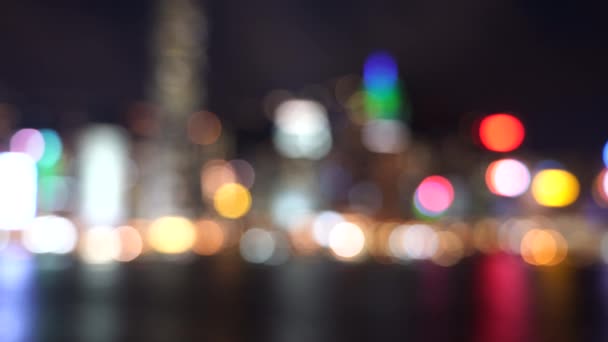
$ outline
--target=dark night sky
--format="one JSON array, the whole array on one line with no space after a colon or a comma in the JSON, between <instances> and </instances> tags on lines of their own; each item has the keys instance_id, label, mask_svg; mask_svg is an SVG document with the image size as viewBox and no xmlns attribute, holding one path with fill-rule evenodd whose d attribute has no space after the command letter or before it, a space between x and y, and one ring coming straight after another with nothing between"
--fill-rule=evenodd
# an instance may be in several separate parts
<instances>
[{"instance_id":1,"label":"dark night sky","mask_svg":"<svg viewBox=\"0 0 608 342\"><path fill-rule=\"evenodd\" d=\"M209 107L242 133L253 137L267 135L269 123L264 118L260 104L262 97L270 90L280 88L296 91L307 85L324 82L349 73L359 73L365 56L374 49L386 49L396 56L414 108L414 130L418 133L437 138L455 130L463 113L509 110L522 115L530 133L525 147L554 154L566 150L578 150L596 154L607 137L608 117L605 109L608 98L608 24L605 7L590 1L461 0L357 1L335 0L275 0L253 1L220 0L207 2L207 11L211 22L208 77ZM129 102L145 99L151 66L149 59L149 33L152 20L152 1L6 0L0 9L0 95L3 100L17 104L25 116L23 123L35 125L51 125L75 111L91 112L91 119L118 120Z\"/></svg>"}]
</instances>

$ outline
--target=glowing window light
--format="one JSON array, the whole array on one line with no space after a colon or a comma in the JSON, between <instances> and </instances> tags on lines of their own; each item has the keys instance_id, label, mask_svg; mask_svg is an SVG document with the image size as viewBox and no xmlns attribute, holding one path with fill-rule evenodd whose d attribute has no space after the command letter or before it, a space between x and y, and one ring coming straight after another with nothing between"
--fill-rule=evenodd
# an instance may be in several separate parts
<instances>
[{"instance_id":1,"label":"glowing window light","mask_svg":"<svg viewBox=\"0 0 608 342\"><path fill-rule=\"evenodd\" d=\"M74 224L66 218L52 215L36 217L25 229L22 234L22 241L25 248L33 253L45 253L64 254L69 253L74 250L77 240L77 230Z\"/></svg>"},{"instance_id":2,"label":"glowing window light","mask_svg":"<svg viewBox=\"0 0 608 342\"><path fill-rule=\"evenodd\" d=\"M562 207L567 206L575 202L578 197L580 189L579 183L576 177L568 171L555 169L547 169L539 172L535 175L532 181L532 194L537 203L544 206L551 207Z\"/></svg>"},{"instance_id":3,"label":"glowing window light","mask_svg":"<svg viewBox=\"0 0 608 342\"><path fill-rule=\"evenodd\" d=\"M44 142L44 152L41 157L38 161L38 166L45 168L50 168L56 165L59 161L61 159L63 147L61 140L57 132L51 129L41 129L40 132L43 138Z\"/></svg>"},{"instance_id":4,"label":"glowing window light","mask_svg":"<svg viewBox=\"0 0 608 342\"><path fill-rule=\"evenodd\" d=\"M347 259L355 258L363 252L365 245L365 236L361 228L356 224L349 222L342 222L335 225L331 230L329 236L329 246L331 250L337 257Z\"/></svg>"},{"instance_id":5,"label":"glowing window light","mask_svg":"<svg viewBox=\"0 0 608 342\"><path fill-rule=\"evenodd\" d=\"M524 139L525 133L524 127L519 119L509 114L498 113L490 115L482 119L479 129L479 135L482 145L489 150L497 152L507 152L512 151L521 145Z\"/></svg>"},{"instance_id":6,"label":"glowing window light","mask_svg":"<svg viewBox=\"0 0 608 342\"><path fill-rule=\"evenodd\" d=\"M263 229L257 228L251 228L242 235L239 246L241 255L245 261L253 263L264 263L270 260L275 252L276 244L274 236L269 232Z\"/></svg>"},{"instance_id":7,"label":"glowing window light","mask_svg":"<svg viewBox=\"0 0 608 342\"><path fill-rule=\"evenodd\" d=\"M491 163L487 169L485 177L486 183L490 191L497 195L508 197L516 197L522 195L528 188L530 184L530 173L527 167L519 161L514 159L503 159Z\"/></svg>"},{"instance_id":8,"label":"glowing window light","mask_svg":"<svg viewBox=\"0 0 608 342\"><path fill-rule=\"evenodd\" d=\"M165 254L179 254L187 252L194 244L196 240L196 230L193 224L186 218L174 216L164 216L152 222L148 229L148 233L147 238L150 245L157 252Z\"/></svg>"},{"instance_id":9,"label":"glowing window light","mask_svg":"<svg viewBox=\"0 0 608 342\"><path fill-rule=\"evenodd\" d=\"M210 112L204 111L198 112L191 115L188 124L188 134L189 138L193 143L203 145L209 145L215 143L221 135L222 130L222 126L220 121L216 115Z\"/></svg>"},{"instance_id":10,"label":"glowing window light","mask_svg":"<svg viewBox=\"0 0 608 342\"><path fill-rule=\"evenodd\" d=\"M8 152L6 153L0 153L0 229L5 230L14 230L24 228L34 217L36 212L37 196L37 172L34 160L29 155L22 153Z\"/></svg>"},{"instance_id":11,"label":"glowing window light","mask_svg":"<svg viewBox=\"0 0 608 342\"><path fill-rule=\"evenodd\" d=\"M11 137L10 142L10 152L19 152L27 154L31 157L36 161L40 160L44 152L45 148L45 143L44 139L42 135L38 130L29 128L25 128L18 131Z\"/></svg>"},{"instance_id":12,"label":"glowing window light","mask_svg":"<svg viewBox=\"0 0 608 342\"><path fill-rule=\"evenodd\" d=\"M120 256L121 251L120 238L119 236L113 227L105 226L95 226L83 232L81 243L80 255L83 261L90 264L107 264L112 262Z\"/></svg>"},{"instance_id":13,"label":"glowing window light","mask_svg":"<svg viewBox=\"0 0 608 342\"><path fill-rule=\"evenodd\" d=\"M414 204L417 209L427 216L436 216L441 214L447 210L450 207L454 200L454 190L452 185L449 180L441 176L429 176L422 181L416 190L414 197Z\"/></svg>"},{"instance_id":14,"label":"glowing window light","mask_svg":"<svg viewBox=\"0 0 608 342\"><path fill-rule=\"evenodd\" d=\"M409 132L404 124L397 120L376 119L374 120L370 120L364 124L361 134L363 145L369 150L376 153L399 153L405 150L409 142Z\"/></svg>"},{"instance_id":15,"label":"glowing window light","mask_svg":"<svg viewBox=\"0 0 608 342\"><path fill-rule=\"evenodd\" d=\"M329 237L330 233L334 226L340 223L345 221L344 217L337 212L329 211L324 211L316 216L313 222L313 238L317 244L323 247L329 247Z\"/></svg>"},{"instance_id":16,"label":"glowing window light","mask_svg":"<svg viewBox=\"0 0 608 342\"><path fill-rule=\"evenodd\" d=\"M250 209L252 200L249 191L243 186L237 183L231 183L221 186L214 195L214 207L219 214L224 217L234 219L238 218L246 214Z\"/></svg>"},{"instance_id":17,"label":"glowing window light","mask_svg":"<svg viewBox=\"0 0 608 342\"><path fill-rule=\"evenodd\" d=\"M286 157L291 158L319 159L323 157L330 151L332 144L331 134L325 108L318 102L307 100L301 100L291 99L283 102L275 109L275 129L273 139L277 151Z\"/></svg>"},{"instance_id":18,"label":"glowing window light","mask_svg":"<svg viewBox=\"0 0 608 342\"><path fill-rule=\"evenodd\" d=\"M523 259L529 264L541 266L546 266L557 265L566 258L568 248L567 242L559 232L549 229L532 229L525 234L521 242L521 254Z\"/></svg>"},{"instance_id":19,"label":"glowing window light","mask_svg":"<svg viewBox=\"0 0 608 342\"><path fill-rule=\"evenodd\" d=\"M115 224L123 220L127 206L125 195L128 182L128 169L129 161L127 153L128 149L127 139L124 132L120 128L108 125L95 125L86 129L83 133L80 140L78 155L80 182L80 214L87 224L94 225L100 225Z\"/></svg>"},{"instance_id":20,"label":"glowing window light","mask_svg":"<svg viewBox=\"0 0 608 342\"><path fill-rule=\"evenodd\" d=\"M141 234L134 228L130 226L121 226L115 229L120 241L120 253L115 256L115 261L126 262L132 261L142 254L143 248L143 242Z\"/></svg>"},{"instance_id":21,"label":"glowing window light","mask_svg":"<svg viewBox=\"0 0 608 342\"><path fill-rule=\"evenodd\" d=\"M226 238L223 228L217 222L210 220L199 220L196 224L198 235L197 241L193 247L194 252L201 255L212 255L218 253L222 248Z\"/></svg>"}]
</instances>

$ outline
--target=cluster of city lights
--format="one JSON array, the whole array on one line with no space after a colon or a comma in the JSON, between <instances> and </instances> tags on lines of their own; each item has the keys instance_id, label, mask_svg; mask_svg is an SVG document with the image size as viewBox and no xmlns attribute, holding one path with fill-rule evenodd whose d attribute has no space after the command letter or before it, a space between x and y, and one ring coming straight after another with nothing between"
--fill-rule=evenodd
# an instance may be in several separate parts
<instances>
[{"instance_id":1,"label":"cluster of city lights","mask_svg":"<svg viewBox=\"0 0 608 342\"><path fill-rule=\"evenodd\" d=\"M194 254L205 256L238 252L245 261L252 263L275 265L286 262L290 257L322 253L341 261L357 262L371 258L379 262L407 263L427 260L441 266L450 266L475 253L491 253L502 252L520 256L527 263L538 266L553 266L565 261L585 264L597 260L608 262L608 234L595 227L586 225L581 217L560 217L553 220L542 216L513 218L502 220L487 218L469 222L454 220L433 222L423 221L376 221L360 214L324 211L312 214L304 225L289 231L264 228L255 225L241 232L225 220L206 218L193 221L180 216L164 216L152 221L140 219L128 221L125 225L87 227L74 219L55 215L36 216L22 231L0 231L0 251L16 243L32 254L49 255L73 255L88 264L104 264L142 260L161 255L181 255Z\"/></svg>"},{"instance_id":2,"label":"cluster of city lights","mask_svg":"<svg viewBox=\"0 0 608 342\"><path fill-rule=\"evenodd\" d=\"M540 161L535 165L514 155L524 142L526 134L524 124L512 113L496 113L483 116L474 124L472 140L488 151L493 161L482 164L483 176L468 183L456 174L443 173L419 160L435 158L423 150L417 160L410 148L416 143L405 124L411 113L399 79L396 61L386 52L371 54L365 64L362 81L342 79L336 83L335 97L351 120L347 131L358 134L356 142L349 141L348 152L359 150L362 155L390 161L385 168L397 168L405 177L385 180L402 197L390 215L401 218L392 221L378 220L383 209L392 204L385 195L386 185L370 178L356 178L331 156L346 151L339 135L332 135L334 106L317 99L276 91L269 95L265 104L274 124L273 142L277 153L277 166L272 175L245 159L228 159L223 145L228 139L218 115L207 111L194 112L185 123L188 142L205 152L201 162L196 188L205 217L195 220L182 213L157 213L156 201L175 200L180 194L172 193L172 182L179 174L166 174L152 180L159 190L146 192L140 180L159 165L141 163L130 135L145 140L158 133L159 125L148 107L139 104L129 114L129 130L113 125L92 124L84 128L75 140L75 149L65 148L60 135L52 129L22 128L13 133L5 151L0 153L0 248L15 241L34 254L77 254L86 263L128 262L147 255L213 254L234 250L251 263L280 264L292 256L326 253L340 260L355 261L373 257L380 261L406 262L427 259L444 266L452 265L475 251L487 252L500 250L518 255L532 265L555 265L585 249L604 259L608 258L608 240L586 223L570 225L576 236L564 225L546 218L490 219L467 222L463 219L472 214L467 197L481 195L487 203L509 203L532 210L567 207L576 202L581 191L578 178L556 161ZM598 205L608 207L608 172L606 167L596 178L591 191ZM151 203L151 207L140 211L137 202L145 200ZM581 248L580 236L586 236L593 242ZM608 168L608 142L602 153ZM166 161L147 151L158 164ZM403 217L411 217L417 221L404 221Z\"/></svg>"}]
</instances>

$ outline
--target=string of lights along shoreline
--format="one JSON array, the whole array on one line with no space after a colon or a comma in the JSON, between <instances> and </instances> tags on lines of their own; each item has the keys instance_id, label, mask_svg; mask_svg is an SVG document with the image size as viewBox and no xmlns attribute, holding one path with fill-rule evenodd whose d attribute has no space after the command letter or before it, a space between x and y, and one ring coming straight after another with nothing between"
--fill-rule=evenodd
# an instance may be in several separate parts
<instances>
[{"instance_id":1,"label":"string of lights along shoreline","mask_svg":"<svg viewBox=\"0 0 608 342\"><path fill-rule=\"evenodd\" d=\"M257 158L228 159L225 152L208 159L200 166L200 196L204 205L199 217L165 216L149 219L131 217L141 177L149 172L129 151L135 137L152 137L159 122L149 111L138 109L125 127L96 123L83 128L79 138L69 142L51 128L16 128L0 151L0 249L7 251L12 244L34 254L76 255L85 263L96 264L132 261L162 255L178 255L191 252L206 256L234 250L251 263L279 264L295 256L324 254L346 262L368 259L398 262L430 260L441 266L451 266L472 253L502 251L519 255L532 265L555 265L568 258L582 262L596 257L608 262L608 235L586 216L559 209L573 206L581 192L579 180L566 166L554 160L526 160L518 155L528 133L520 119L513 113L498 112L479 116L471 129L468 145L477 145L478 162L464 174L443 174L426 161L440 158L410 132L411 105L398 74L397 62L388 52L372 52L364 63L362 78L351 74L320 87L332 96L318 97L276 89L260 102L275 125L271 140L275 149L261 152L277 167L252 164ZM351 154L373 156L377 160L408 159L407 165L384 163L382 167L395 167L406 177L386 180L404 199L391 219L376 214L386 203L383 187L364 177L356 177L341 161ZM212 151L226 151L222 144L234 138L215 112L197 111L183 122L190 143ZM297 188L276 192L264 188L285 163L292 166L304 161L319 178L319 193L301 191ZM598 208L608 207L608 169L600 170L590 192ZM472 198L481 198L491 207L482 214L470 214ZM601 154L608 168L608 141ZM345 139L348 134L334 134L338 132L355 132L356 140ZM502 214L494 204L515 208Z\"/></svg>"}]
</instances>

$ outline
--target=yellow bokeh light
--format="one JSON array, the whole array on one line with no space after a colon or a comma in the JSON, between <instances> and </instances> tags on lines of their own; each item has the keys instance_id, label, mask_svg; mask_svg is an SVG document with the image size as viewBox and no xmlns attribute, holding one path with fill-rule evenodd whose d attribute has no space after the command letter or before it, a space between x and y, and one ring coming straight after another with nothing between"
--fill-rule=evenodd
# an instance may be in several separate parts
<instances>
[{"instance_id":1,"label":"yellow bokeh light","mask_svg":"<svg viewBox=\"0 0 608 342\"><path fill-rule=\"evenodd\" d=\"M193 224L186 218L174 216L166 216L155 220L150 226L148 232L148 240L151 247L156 251L165 254L179 254L188 251L194 244L196 240L196 230Z\"/></svg>"},{"instance_id":2,"label":"yellow bokeh light","mask_svg":"<svg viewBox=\"0 0 608 342\"><path fill-rule=\"evenodd\" d=\"M251 196L247 188L240 184L236 183L229 183L220 187L216 192L214 196L214 207L219 214L224 217L233 219L238 218L246 214L249 210L251 206Z\"/></svg>"},{"instance_id":3,"label":"yellow bokeh light","mask_svg":"<svg viewBox=\"0 0 608 342\"><path fill-rule=\"evenodd\" d=\"M541 205L549 207L562 207L570 205L578 198L580 187L578 180L573 174L565 170L553 169L546 169L548 170L543 170L536 174L532 182L532 194L535 200Z\"/></svg>"},{"instance_id":4,"label":"yellow bokeh light","mask_svg":"<svg viewBox=\"0 0 608 342\"><path fill-rule=\"evenodd\" d=\"M566 241L560 233L556 231L548 229L532 229L525 234L521 242L521 255L526 262L533 265L542 265L546 266L555 265L564 260L567 254L568 247Z\"/></svg>"}]
</instances>

